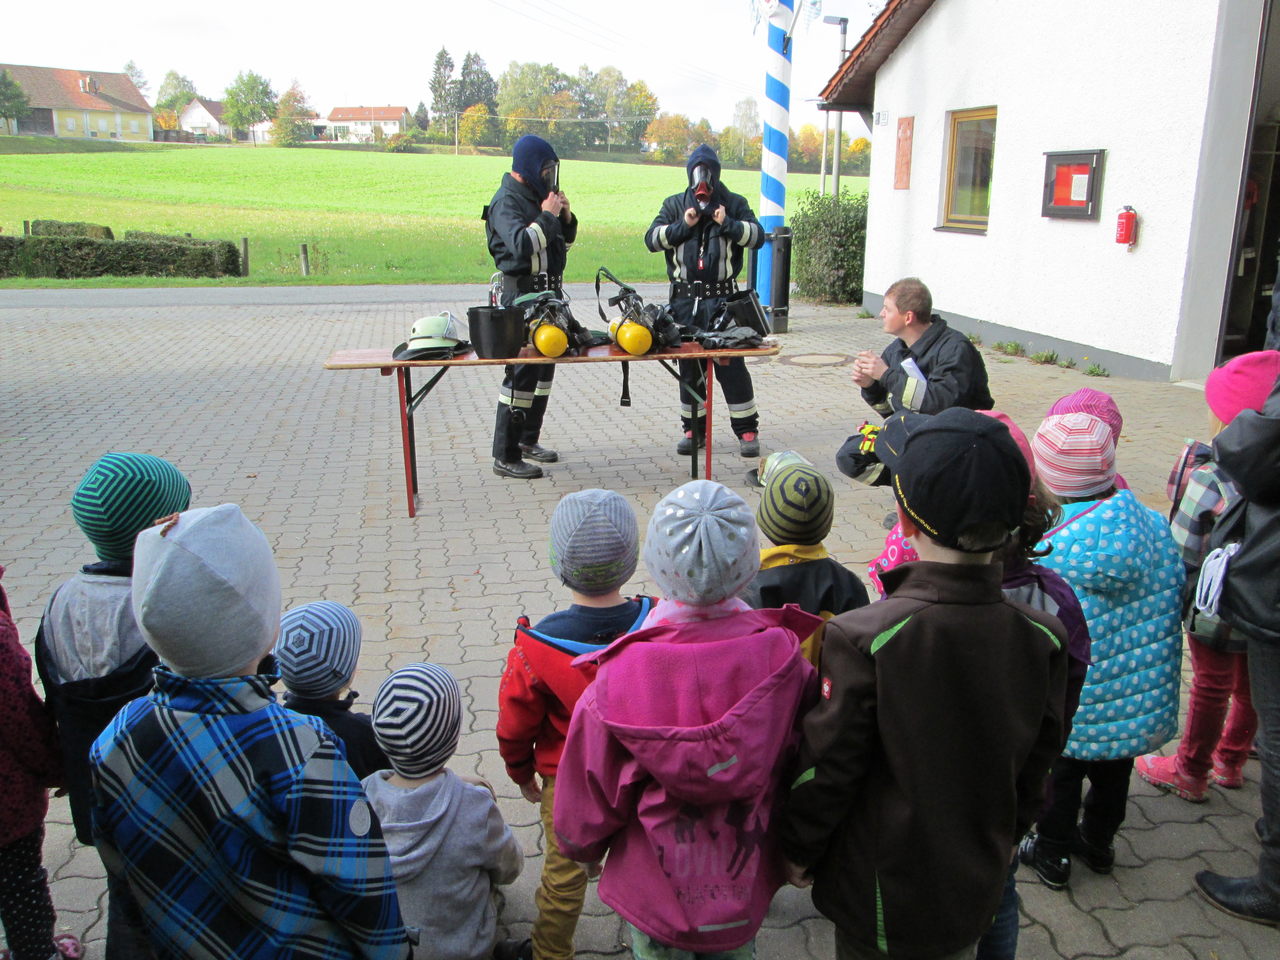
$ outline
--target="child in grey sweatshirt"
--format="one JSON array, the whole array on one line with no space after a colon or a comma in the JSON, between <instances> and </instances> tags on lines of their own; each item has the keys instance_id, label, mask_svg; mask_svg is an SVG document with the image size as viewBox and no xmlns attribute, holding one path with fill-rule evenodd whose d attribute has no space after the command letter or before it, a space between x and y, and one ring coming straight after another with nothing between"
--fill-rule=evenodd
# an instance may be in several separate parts
<instances>
[{"instance_id":1,"label":"child in grey sweatshirt","mask_svg":"<svg viewBox=\"0 0 1280 960\"><path fill-rule=\"evenodd\" d=\"M444 766L457 747L461 722L460 690L450 672L435 664L415 663L394 672L381 686L375 698L372 717L375 737L394 768L376 772L362 782L382 827L403 916L412 938L417 927L417 955L439 960L488 960L495 948L497 912L493 885L512 883L522 870L523 850L500 814L490 789L467 782Z\"/></svg>"}]
</instances>

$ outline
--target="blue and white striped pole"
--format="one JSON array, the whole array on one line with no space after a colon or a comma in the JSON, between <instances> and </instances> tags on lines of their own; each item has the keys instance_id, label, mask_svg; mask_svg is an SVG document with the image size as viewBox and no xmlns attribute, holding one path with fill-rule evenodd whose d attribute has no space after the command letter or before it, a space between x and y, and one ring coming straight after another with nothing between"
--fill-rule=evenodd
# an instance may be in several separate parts
<instances>
[{"instance_id":1,"label":"blue and white striped pole","mask_svg":"<svg viewBox=\"0 0 1280 960\"><path fill-rule=\"evenodd\" d=\"M794 0L778 0L770 14L767 26L767 68L763 117L761 188L759 220L764 231L770 233L784 224L788 162L788 145L791 61L791 46L786 37L794 24ZM773 243L769 241L758 251L755 285L762 304L770 305L772 301Z\"/></svg>"}]
</instances>

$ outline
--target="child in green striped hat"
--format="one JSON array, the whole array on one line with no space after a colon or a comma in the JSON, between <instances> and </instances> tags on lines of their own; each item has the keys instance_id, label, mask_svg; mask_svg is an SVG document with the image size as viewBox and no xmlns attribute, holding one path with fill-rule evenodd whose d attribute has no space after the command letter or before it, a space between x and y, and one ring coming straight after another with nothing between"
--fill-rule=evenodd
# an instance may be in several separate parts
<instances>
[{"instance_id":1,"label":"child in green striped hat","mask_svg":"<svg viewBox=\"0 0 1280 960\"><path fill-rule=\"evenodd\" d=\"M161 519L189 508L191 490L188 481L171 462L149 454L118 452L106 454L90 466L70 498L73 519L93 547L99 562L88 564L55 591L44 613L35 642L36 666L57 725L63 756L63 767L77 839L87 845L93 844L88 748L124 705L150 691L156 655L146 644L132 612L131 593L134 545L137 534ZM150 955L150 945L128 888L108 875L107 955Z\"/></svg>"},{"instance_id":2,"label":"child in green striped hat","mask_svg":"<svg viewBox=\"0 0 1280 960\"><path fill-rule=\"evenodd\" d=\"M774 545L761 550L761 569L742 597L757 608L775 608L792 602L806 612L826 619L868 604L867 590L857 576L829 555L823 543L833 522L834 494L828 479L809 463L785 463L780 470L762 470L765 484L757 511L757 526ZM823 627L819 628L801 643L804 655L816 667L819 661Z\"/></svg>"}]
</instances>

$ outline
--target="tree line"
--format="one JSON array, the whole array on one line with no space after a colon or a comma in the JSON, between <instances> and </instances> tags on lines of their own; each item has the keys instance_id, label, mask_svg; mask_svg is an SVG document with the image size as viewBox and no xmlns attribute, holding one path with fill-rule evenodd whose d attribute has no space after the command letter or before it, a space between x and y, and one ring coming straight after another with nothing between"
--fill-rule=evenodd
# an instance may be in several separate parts
<instances>
[{"instance_id":1,"label":"tree line","mask_svg":"<svg viewBox=\"0 0 1280 960\"><path fill-rule=\"evenodd\" d=\"M563 157L596 151L648 154L660 162L678 162L701 142L715 147L726 165L756 168L761 162L761 127L756 100L750 97L736 103L732 124L716 132L705 117L693 122L686 114L659 113L659 100L642 80L630 81L614 66L595 71L584 65L573 76L550 64L512 62L495 81L480 54L468 50L456 72L453 57L444 46L437 52L427 86L433 107L420 100L413 114L414 130L393 138L388 149L407 149L416 141L509 149L520 136L534 133L550 141ZM222 94L224 123L236 130L248 130L264 120L273 120L271 138L276 145L294 146L312 138L313 112L305 93L296 82L278 98L267 79L251 71L242 71ZM199 95L192 81L171 69L161 82L155 98L155 124L165 130L178 127L178 112ZM807 124L789 134L789 167L799 171L818 171L822 164L823 135L813 124ZM870 144L866 138L851 139L845 134L840 145L842 172L859 177L869 174ZM123 69L144 94L150 85L132 60ZM8 93L0 76L0 115L4 115L3 100L22 96ZM828 159L835 145L828 143Z\"/></svg>"}]
</instances>

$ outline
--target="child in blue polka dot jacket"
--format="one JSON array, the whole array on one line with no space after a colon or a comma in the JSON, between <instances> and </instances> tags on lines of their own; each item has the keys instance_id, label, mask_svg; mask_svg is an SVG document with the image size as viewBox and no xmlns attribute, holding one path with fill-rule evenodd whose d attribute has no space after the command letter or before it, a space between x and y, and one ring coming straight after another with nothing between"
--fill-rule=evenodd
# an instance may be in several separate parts
<instances>
[{"instance_id":1,"label":"child in blue polka dot jacket","mask_svg":"<svg viewBox=\"0 0 1280 960\"><path fill-rule=\"evenodd\" d=\"M1115 440L1106 423L1091 414L1077 412L1047 417L1031 441L1038 473L1047 488L1063 501L1064 520L1044 537L1052 552L1039 562L1063 576L1079 598L1092 640L1091 658L1070 738L1050 773L1049 804L1020 847L1020 856L1050 888L1060 889L1068 883L1073 856L1096 873L1110 873L1114 862L1114 838L1123 823L1134 759L1167 743L1176 732L1181 655L1181 594L1184 578L1182 559L1164 517L1139 502L1130 490L1115 488ZM1082 802L1083 780L1091 784Z\"/></svg>"}]
</instances>

